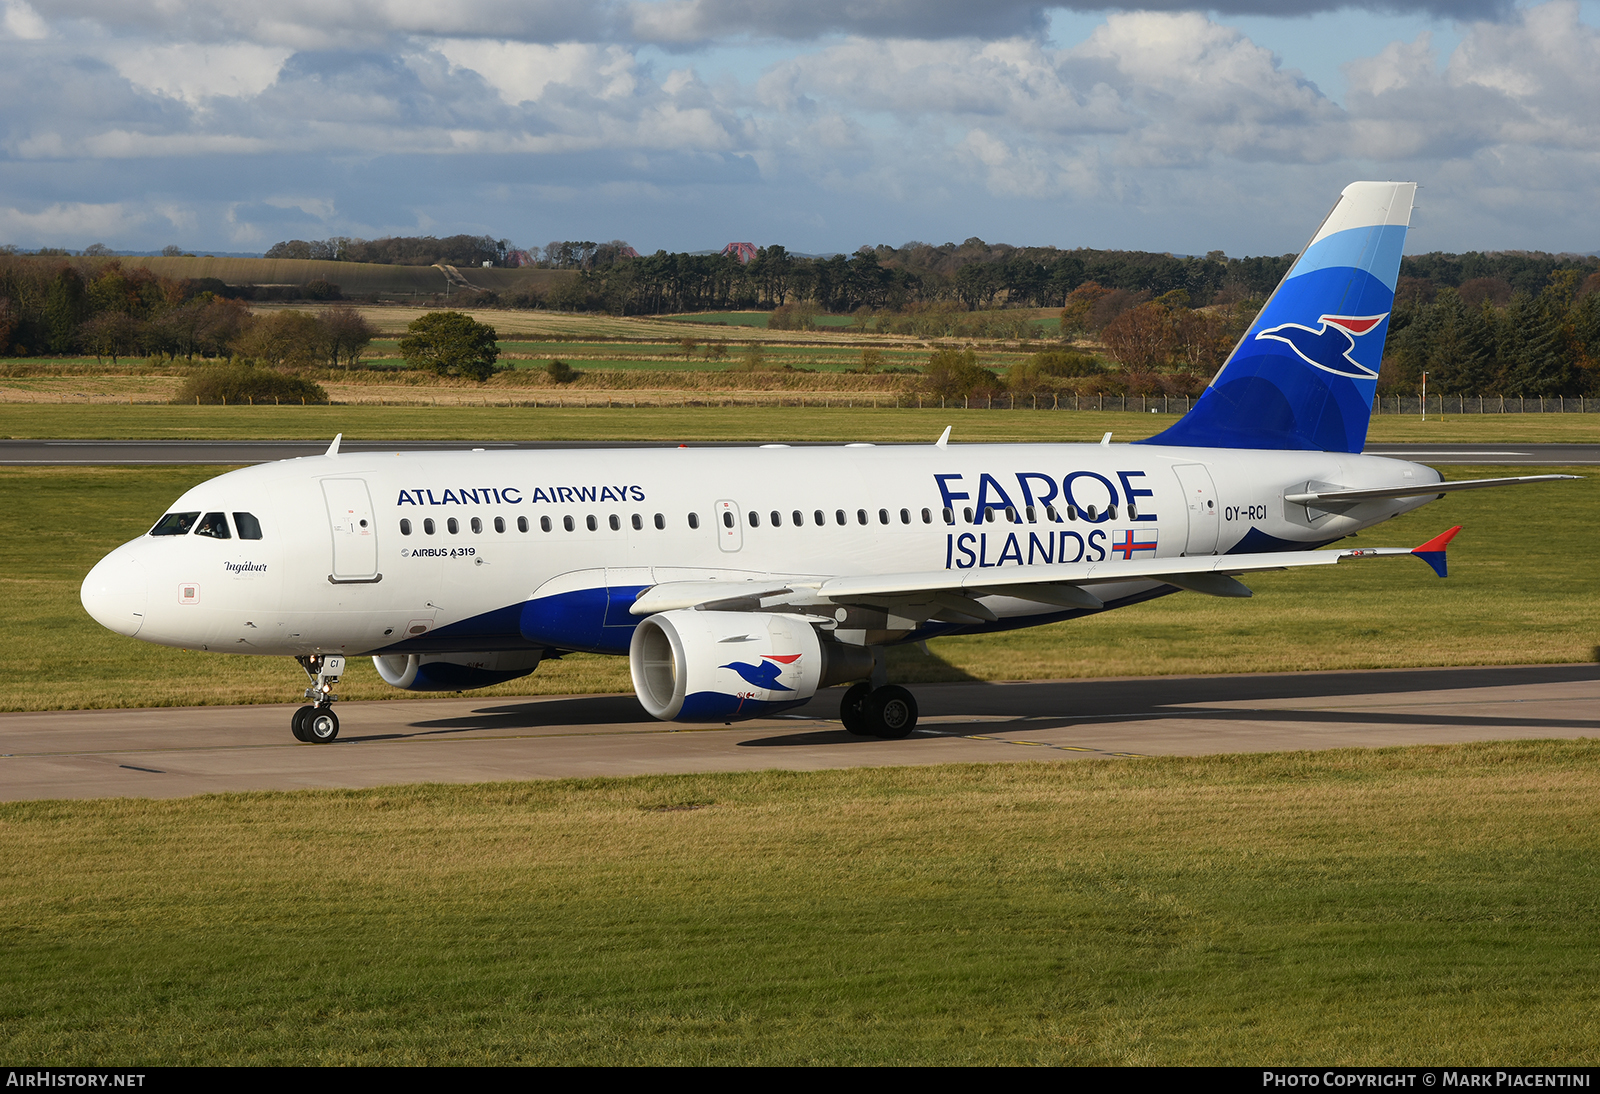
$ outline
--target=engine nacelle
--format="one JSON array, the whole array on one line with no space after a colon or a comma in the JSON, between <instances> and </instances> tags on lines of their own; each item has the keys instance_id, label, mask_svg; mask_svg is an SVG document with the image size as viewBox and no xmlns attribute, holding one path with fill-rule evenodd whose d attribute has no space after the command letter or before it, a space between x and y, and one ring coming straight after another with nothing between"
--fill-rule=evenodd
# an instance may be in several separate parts
<instances>
[{"instance_id":1,"label":"engine nacelle","mask_svg":"<svg viewBox=\"0 0 1600 1094\"><path fill-rule=\"evenodd\" d=\"M541 651L505 651L451 655L414 654L376 655L372 660L381 678L389 685L410 691L462 691L490 686L531 674L541 661Z\"/></svg>"},{"instance_id":2,"label":"engine nacelle","mask_svg":"<svg viewBox=\"0 0 1600 1094\"><path fill-rule=\"evenodd\" d=\"M648 713L659 719L692 722L728 722L770 715L808 701L820 687L871 675L874 658L869 650L822 641L810 622L798 615L680 610L648 616L635 628L630 647L630 669L636 694Z\"/></svg>"}]
</instances>

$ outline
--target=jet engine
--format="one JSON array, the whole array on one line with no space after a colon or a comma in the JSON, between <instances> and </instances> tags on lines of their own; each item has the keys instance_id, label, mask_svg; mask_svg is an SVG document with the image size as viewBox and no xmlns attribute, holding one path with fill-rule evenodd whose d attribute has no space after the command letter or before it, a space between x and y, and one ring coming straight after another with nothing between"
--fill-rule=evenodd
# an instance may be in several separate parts
<instances>
[{"instance_id":1,"label":"jet engine","mask_svg":"<svg viewBox=\"0 0 1600 1094\"><path fill-rule=\"evenodd\" d=\"M373 657L374 665L384 682L397 688L414 691L462 691L490 686L531 674L539 665L542 650L475 653L452 655L410 654L378 655Z\"/></svg>"},{"instance_id":2,"label":"jet engine","mask_svg":"<svg viewBox=\"0 0 1600 1094\"><path fill-rule=\"evenodd\" d=\"M678 610L647 616L634 631L630 647L630 669L636 694L648 713L659 719L689 722L728 722L770 715L806 702L822 687L872 675L873 655L868 649L823 640L805 616L781 614Z\"/></svg>"}]
</instances>

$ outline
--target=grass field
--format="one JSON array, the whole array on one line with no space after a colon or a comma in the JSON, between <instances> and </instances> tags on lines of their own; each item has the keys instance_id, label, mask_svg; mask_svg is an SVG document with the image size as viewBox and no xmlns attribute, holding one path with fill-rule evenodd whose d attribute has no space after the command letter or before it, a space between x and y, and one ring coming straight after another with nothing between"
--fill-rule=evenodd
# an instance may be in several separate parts
<instances>
[{"instance_id":1,"label":"grass field","mask_svg":"<svg viewBox=\"0 0 1600 1094\"><path fill-rule=\"evenodd\" d=\"M0 403L0 438L330 438L337 431L352 439L602 440L607 439L742 441L876 441L905 444L935 439L950 424L955 442L1095 442L1109 429L1118 443L1147 437L1172 424L1173 416L1105 411L1000 411L976 410L758 407L572 408L313 406L309 407L251 407ZM1600 443L1600 414L1530 414L1445 417L1423 421L1413 416L1375 415L1368 438L1374 443Z\"/></svg>"},{"instance_id":2,"label":"grass field","mask_svg":"<svg viewBox=\"0 0 1600 1094\"><path fill-rule=\"evenodd\" d=\"M909 649L897 651L894 674L903 683L972 677L987 680L1580 661L1592 658L1600 638L1600 550L1592 531L1600 514L1600 478L1513 490L1466 492L1362 534L1359 544L1413 546L1457 522L1466 529L1451 548L1452 577L1442 582L1411 559L1253 577L1256 598L1239 601L1184 594L1078 621L999 634L933 640L929 658ZM189 486L221 472L222 468L11 468L0 468L0 592L8 609L0 633L0 673L8 682L0 710L274 702L295 698L302 684L299 669L286 659L174 651L114 635L82 611L77 589L91 565L116 545L139 535ZM534 676L476 694L501 695L630 691L625 659L577 655L544 665ZM351 699L416 697L383 685L368 659L355 659L339 691ZM1449 478L1533 472L1529 469L1449 468Z\"/></svg>"},{"instance_id":3,"label":"grass field","mask_svg":"<svg viewBox=\"0 0 1600 1094\"><path fill-rule=\"evenodd\" d=\"M1595 742L1532 742L1282 755L676 777L0 805L0 889L7 929L0 937L0 1055L41 1064L1096 1064L1527 1065L1588 1063L1600 1048L1600 951L1594 946L1596 804L1600 783Z\"/></svg>"}]
</instances>

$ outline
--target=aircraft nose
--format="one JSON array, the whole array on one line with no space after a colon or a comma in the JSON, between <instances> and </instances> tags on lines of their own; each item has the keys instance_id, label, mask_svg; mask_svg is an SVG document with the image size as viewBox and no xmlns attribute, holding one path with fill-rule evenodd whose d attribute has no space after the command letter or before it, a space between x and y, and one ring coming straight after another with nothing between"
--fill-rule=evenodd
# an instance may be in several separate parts
<instances>
[{"instance_id":1,"label":"aircraft nose","mask_svg":"<svg viewBox=\"0 0 1600 1094\"><path fill-rule=\"evenodd\" d=\"M135 637L144 623L147 603L148 578L143 566L129 547L123 546L102 559L86 576L80 591L81 602L88 613L103 626L124 636Z\"/></svg>"}]
</instances>

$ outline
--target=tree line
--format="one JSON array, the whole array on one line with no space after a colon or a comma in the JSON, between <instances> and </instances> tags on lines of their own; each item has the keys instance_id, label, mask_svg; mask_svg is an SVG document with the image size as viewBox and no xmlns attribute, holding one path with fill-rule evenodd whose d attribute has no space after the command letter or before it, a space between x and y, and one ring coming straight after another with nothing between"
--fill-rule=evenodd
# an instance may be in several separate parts
<instances>
[{"instance_id":1,"label":"tree line","mask_svg":"<svg viewBox=\"0 0 1600 1094\"><path fill-rule=\"evenodd\" d=\"M166 356L190 358L242 357L273 366L354 365L376 332L356 310L340 306L309 314L289 310L258 318L242 301L215 293L204 280L164 278L143 267L126 268L118 261L82 265L0 257L0 356L91 355L102 358Z\"/></svg>"},{"instance_id":2,"label":"tree line","mask_svg":"<svg viewBox=\"0 0 1600 1094\"><path fill-rule=\"evenodd\" d=\"M1398 299L1391 320L1380 379L1381 394L1414 394L1420 389L1423 373L1427 373L1429 391L1444 394L1526 396L1567 396L1600 394L1600 274L1569 267L1549 272L1535 293L1526 288L1528 278L1479 277L1429 292L1415 285Z\"/></svg>"},{"instance_id":3,"label":"tree line","mask_svg":"<svg viewBox=\"0 0 1600 1094\"><path fill-rule=\"evenodd\" d=\"M441 238L431 237L384 237L373 241L350 237L333 237L323 240L289 240L274 244L263 256L270 259L306 259L396 265L429 266L436 264L481 266L485 260L496 266L505 266L513 249L508 240L462 234Z\"/></svg>"}]
</instances>

